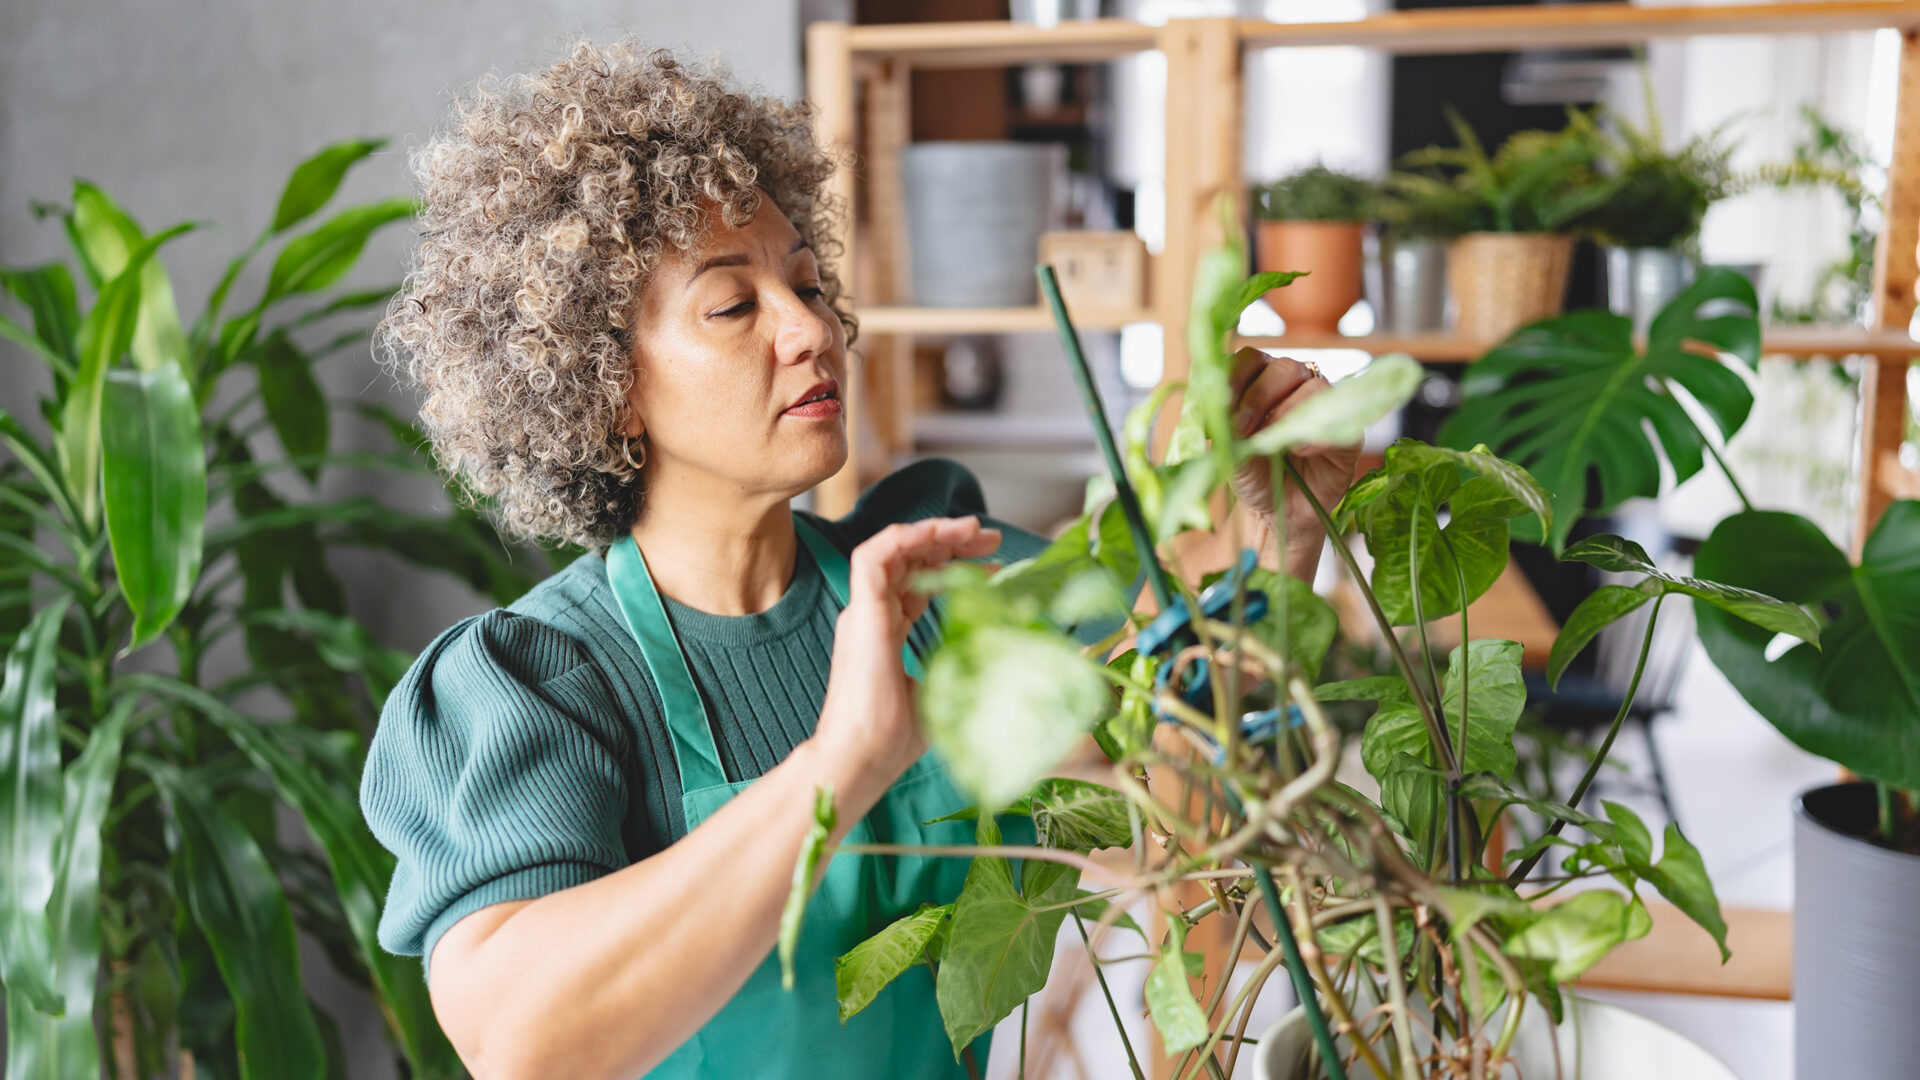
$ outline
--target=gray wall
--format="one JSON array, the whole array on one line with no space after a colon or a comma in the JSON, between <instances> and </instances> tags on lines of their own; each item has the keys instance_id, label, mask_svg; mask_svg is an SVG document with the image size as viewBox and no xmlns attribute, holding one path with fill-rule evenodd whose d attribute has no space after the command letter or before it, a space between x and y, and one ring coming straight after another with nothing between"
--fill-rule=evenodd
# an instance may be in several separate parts
<instances>
[{"instance_id":1,"label":"gray wall","mask_svg":"<svg viewBox=\"0 0 1920 1080\"><path fill-rule=\"evenodd\" d=\"M510 73L551 62L575 30L605 41L629 29L650 43L724 57L738 80L790 97L803 86L800 0L643 0L623 6L584 0L321 0L177 0L173 3L105 3L98 0L0 0L0 265L23 266L66 256L59 222L34 220L30 200L65 201L76 175L100 184L150 230L185 219L210 220L218 227L179 239L164 251L185 320L192 321L226 264L268 221L292 165L326 143L357 135L390 135L394 145L358 168L340 195L342 203L408 192L405 152L435 127L449 96L491 68ZM460 616L490 606L459 585L415 573L400 564L341 553L334 565L350 583L355 611L386 641L412 650ZM354 1055L354 1080L393 1076L376 1014L334 984L323 960L309 949L304 961L321 1000L340 1019ZM411 412L412 401L375 368L365 350L336 355L322 377L330 396L387 400ZM37 424L33 399L43 385L37 366L9 343L0 342L0 407ZM350 284L366 287L397 281L404 269L410 235L396 227L368 248ZM360 482L414 508L446 503L436 485L374 478ZM381 445L373 432L353 427L343 415L336 421L335 448ZM257 296L264 264L236 288L235 297ZM813 2L807 13L840 14L835 3Z\"/></svg>"}]
</instances>

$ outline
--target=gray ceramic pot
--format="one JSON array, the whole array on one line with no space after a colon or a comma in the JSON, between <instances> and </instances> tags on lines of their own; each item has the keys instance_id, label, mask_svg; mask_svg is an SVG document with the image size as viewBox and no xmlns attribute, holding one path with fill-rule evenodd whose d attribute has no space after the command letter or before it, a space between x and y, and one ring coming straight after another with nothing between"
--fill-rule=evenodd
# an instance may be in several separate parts
<instances>
[{"instance_id":1,"label":"gray ceramic pot","mask_svg":"<svg viewBox=\"0 0 1920 1080\"><path fill-rule=\"evenodd\" d=\"M1047 226L1055 177L1064 170L1064 146L992 142L927 142L911 144L901 151L902 180L906 205L913 301L916 305L943 307L992 307L1025 306L1038 303L1035 268L1040 235Z\"/></svg>"},{"instance_id":2,"label":"gray ceramic pot","mask_svg":"<svg viewBox=\"0 0 1920 1080\"><path fill-rule=\"evenodd\" d=\"M1395 238L1387 233L1379 237L1377 260L1368 268L1369 289L1379 313L1378 332L1396 335L1416 335L1445 330L1448 296L1446 273L1446 241L1429 238L1409 237Z\"/></svg>"},{"instance_id":3,"label":"gray ceramic pot","mask_svg":"<svg viewBox=\"0 0 1920 1080\"><path fill-rule=\"evenodd\" d=\"M1920 932L1916 932L1916 903L1920 898L1920 856L1885 849L1862 838L1875 827L1876 805L1873 786L1863 782L1820 787L1803 793L1796 803L1793 969L1797 1077L1840 1077L1913 1076L1920 1067Z\"/></svg>"},{"instance_id":4,"label":"gray ceramic pot","mask_svg":"<svg viewBox=\"0 0 1920 1080\"><path fill-rule=\"evenodd\" d=\"M1671 249L1657 248L1610 248L1606 248L1607 290L1610 308L1614 313L1631 317L1636 335L1644 335L1653 319L1665 305L1686 288L1695 276L1694 265L1685 254Z\"/></svg>"}]
</instances>

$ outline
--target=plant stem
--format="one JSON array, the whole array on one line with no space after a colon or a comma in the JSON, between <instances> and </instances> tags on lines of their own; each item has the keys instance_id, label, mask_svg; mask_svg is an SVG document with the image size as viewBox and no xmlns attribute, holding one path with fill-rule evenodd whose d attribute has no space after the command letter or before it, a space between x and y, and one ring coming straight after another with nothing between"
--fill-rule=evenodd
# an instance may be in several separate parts
<instances>
[{"instance_id":1,"label":"plant stem","mask_svg":"<svg viewBox=\"0 0 1920 1080\"><path fill-rule=\"evenodd\" d=\"M1027 1035L1031 998L1022 1003L1021 1010L1022 1019L1020 1033L1020 1046L1017 1075L1019 1080L1025 1080L1026 1074L1027 1050Z\"/></svg>"},{"instance_id":2,"label":"plant stem","mask_svg":"<svg viewBox=\"0 0 1920 1080\"><path fill-rule=\"evenodd\" d=\"M1718 450L1713 445L1711 439L1703 440L1706 448L1713 458L1742 504L1744 510L1751 513L1755 508L1736 478L1734 474Z\"/></svg>"},{"instance_id":3,"label":"plant stem","mask_svg":"<svg viewBox=\"0 0 1920 1080\"><path fill-rule=\"evenodd\" d=\"M1663 594L1655 600L1632 677L1622 702L1598 751L1568 800L1567 806L1577 809L1601 768L1631 708L1652 644L1659 610L1667 594ZM1549 846L1543 846L1519 865L1508 877L1508 884L1517 886L1546 854ZM1543 838L1557 836L1566 826L1565 820L1557 820L1549 824Z\"/></svg>"},{"instance_id":4,"label":"plant stem","mask_svg":"<svg viewBox=\"0 0 1920 1080\"><path fill-rule=\"evenodd\" d=\"M1327 1064L1330 1080L1348 1080L1341 1058L1337 1051L1315 989L1306 969L1291 923L1268 868L1258 864L1255 868L1255 877L1266 900L1289 974L1308 1021L1314 1040Z\"/></svg>"},{"instance_id":5,"label":"plant stem","mask_svg":"<svg viewBox=\"0 0 1920 1080\"><path fill-rule=\"evenodd\" d=\"M1342 534L1292 462L1288 461L1284 466L1322 523L1336 551L1354 579L1356 586L1366 600L1418 708L1429 734L1442 756L1442 767L1449 775L1458 776L1458 764L1444 726L1436 719L1435 707L1415 676L1412 666Z\"/></svg>"},{"instance_id":6,"label":"plant stem","mask_svg":"<svg viewBox=\"0 0 1920 1080\"><path fill-rule=\"evenodd\" d=\"M1146 1080L1100 965L1092 951L1092 947L1081 917L1077 911L1071 914L1087 949L1099 985L1121 1040L1134 1080Z\"/></svg>"}]
</instances>

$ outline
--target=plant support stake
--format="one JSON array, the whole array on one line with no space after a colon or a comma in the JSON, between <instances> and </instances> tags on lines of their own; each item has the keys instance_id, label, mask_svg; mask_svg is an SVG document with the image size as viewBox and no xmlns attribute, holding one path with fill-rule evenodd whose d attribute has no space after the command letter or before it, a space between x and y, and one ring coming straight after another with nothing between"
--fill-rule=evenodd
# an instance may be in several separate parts
<instances>
[{"instance_id":1,"label":"plant support stake","mask_svg":"<svg viewBox=\"0 0 1920 1080\"><path fill-rule=\"evenodd\" d=\"M1105 410L1073 325L1061 297L1055 272L1049 263L1036 267L1039 285L1049 307L1115 487L1116 495L1134 538L1149 584L1162 611L1174 604L1174 592L1160 562L1140 506L1117 450ZM1254 864L1255 877L1273 915L1273 922L1298 996L1332 1080L1348 1080L1317 995L1307 974L1290 922L1267 867Z\"/></svg>"}]
</instances>

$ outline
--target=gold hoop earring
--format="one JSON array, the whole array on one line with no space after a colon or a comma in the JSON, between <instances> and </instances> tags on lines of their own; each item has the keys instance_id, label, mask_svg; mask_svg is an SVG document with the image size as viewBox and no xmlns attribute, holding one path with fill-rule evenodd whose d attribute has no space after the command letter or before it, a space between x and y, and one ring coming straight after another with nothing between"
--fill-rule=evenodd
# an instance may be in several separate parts
<instances>
[{"instance_id":1,"label":"gold hoop earring","mask_svg":"<svg viewBox=\"0 0 1920 1080\"><path fill-rule=\"evenodd\" d=\"M646 460L646 445L642 436L640 461L636 462L632 457L631 450L632 437L623 437L622 450L623 458L630 467L637 472L643 468Z\"/></svg>"}]
</instances>

